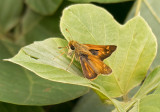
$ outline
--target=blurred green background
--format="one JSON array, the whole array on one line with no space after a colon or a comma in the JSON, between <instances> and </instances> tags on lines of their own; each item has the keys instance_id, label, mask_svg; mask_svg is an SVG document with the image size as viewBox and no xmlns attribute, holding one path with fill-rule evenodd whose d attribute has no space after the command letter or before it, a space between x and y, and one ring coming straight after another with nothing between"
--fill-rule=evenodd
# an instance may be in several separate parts
<instances>
[{"instance_id":1,"label":"blurred green background","mask_svg":"<svg viewBox=\"0 0 160 112\"><path fill-rule=\"evenodd\" d=\"M156 36L159 44L160 31L159 33L160 25L160 11L159 9L160 1L147 0L143 1L139 0L138 1L132 0L69 0L32 0L0 0L0 102L0 112L72 112L86 112L90 111L95 112L104 112L105 109L109 111L114 108L111 106L106 108L100 101L97 95L91 91L87 95L83 96L85 94L89 91L88 88L73 85L57 83L54 83L44 79L42 79L25 69L9 62L5 62L1 59L6 59L12 57L17 53L20 48L31 43L35 41L43 40L50 37L55 37L64 38L60 31L60 27L59 27L61 15L64 8L72 4L89 3L102 7L109 11L119 23L124 24L126 21L135 16L136 11L138 2L141 1L140 7L141 14L146 20L151 27ZM160 55L159 54L159 47L158 50L158 54L150 69L156 68L155 67L160 64L156 61ZM36 91L34 91L31 98L27 96L29 93L30 85L32 85ZM57 102L54 97L60 93L65 98L60 98ZM75 95L66 97L68 93L72 93L76 90ZM28 97L28 103L22 98ZM54 84L56 88L49 90ZM59 89L61 86L64 91L64 93ZM30 106L19 106L21 105L32 105ZM50 91L49 93L45 93L44 91ZM86 105L82 104L86 101ZM32 97L37 97L33 100ZM40 85L44 83L47 85ZM43 88L44 92L40 90ZM68 85L70 89L67 88Z\"/></svg>"}]
</instances>

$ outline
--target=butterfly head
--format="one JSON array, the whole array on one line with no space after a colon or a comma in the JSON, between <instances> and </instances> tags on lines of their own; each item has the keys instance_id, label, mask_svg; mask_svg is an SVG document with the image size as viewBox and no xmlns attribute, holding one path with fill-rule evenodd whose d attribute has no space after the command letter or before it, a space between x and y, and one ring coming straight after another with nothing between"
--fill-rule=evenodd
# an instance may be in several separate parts
<instances>
[{"instance_id":1,"label":"butterfly head","mask_svg":"<svg viewBox=\"0 0 160 112\"><path fill-rule=\"evenodd\" d=\"M69 50L70 49L73 51L77 49L75 48L77 48L81 45L77 42L72 40L73 41L70 41L68 45L69 46Z\"/></svg>"},{"instance_id":2,"label":"butterfly head","mask_svg":"<svg viewBox=\"0 0 160 112\"><path fill-rule=\"evenodd\" d=\"M78 42L74 41L70 41L68 45L69 47L68 51L68 55L72 55L76 48L76 43Z\"/></svg>"}]
</instances>

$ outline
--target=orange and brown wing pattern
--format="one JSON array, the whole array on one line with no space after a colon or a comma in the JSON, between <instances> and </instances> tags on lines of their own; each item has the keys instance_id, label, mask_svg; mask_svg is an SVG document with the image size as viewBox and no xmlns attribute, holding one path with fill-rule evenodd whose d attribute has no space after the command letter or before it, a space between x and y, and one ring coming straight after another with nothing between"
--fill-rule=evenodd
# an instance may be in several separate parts
<instances>
[{"instance_id":1,"label":"orange and brown wing pattern","mask_svg":"<svg viewBox=\"0 0 160 112\"><path fill-rule=\"evenodd\" d=\"M102 61L100 59L93 55L89 55L88 57L88 61L91 67L91 69L92 67L94 71L98 74L110 74L112 71L113 70Z\"/></svg>"},{"instance_id":2,"label":"orange and brown wing pattern","mask_svg":"<svg viewBox=\"0 0 160 112\"><path fill-rule=\"evenodd\" d=\"M89 79L93 79L97 77L98 74L96 73L95 72L91 67L89 64L87 57L87 55L84 55L80 56L80 61L82 69L84 76L85 77Z\"/></svg>"},{"instance_id":3,"label":"orange and brown wing pattern","mask_svg":"<svg viewBox=\"0 0 160 112\"><path fill-rule=\"evenodd\" d=\"M80 61L82 68L84 76L89 79L93 79L97 77L98 74L110 74L112 71L110 67L103 63L103 61L102 61L95 56L93 55L82 54L81 56L80 54Z\"/></svg>"},{"instance_id":4,"label":"orange and brown wing pattern","mask_svg":"<svg viewBox=\"0 0 160 112\"><path fill-rule=\"evenodd\" d=\"M84 45L88 46L90 52L98 58L103 61L104 59L108 57L116 50L117 46L113 45L98 45L84 44Z\"/></svg>"}]
</instances>

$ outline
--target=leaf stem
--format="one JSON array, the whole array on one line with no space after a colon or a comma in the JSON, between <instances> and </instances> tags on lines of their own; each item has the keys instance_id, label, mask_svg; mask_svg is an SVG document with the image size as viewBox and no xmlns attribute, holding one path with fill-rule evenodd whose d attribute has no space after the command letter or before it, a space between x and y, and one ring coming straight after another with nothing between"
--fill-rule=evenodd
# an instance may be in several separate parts
<instances>
[{"instance_id":1,"label":"leaf stem","mask_svg":"<svg viewBox=\"0 0 160 112\"><path fill-rule=\"evenodd\" d=\"M129 94L124 94L123 97L122 97L124 102L127 102L129 100L128 95Z\"/></svg>"},{"instance_id":2,"label":"leaf stem","mask_svg":"<svg viewBox=\"0 0 160 112\"><path fill-rule=\"evenodd\" d=\"M91 82L91 87L90 85L91 88L96 90L103 94L105 96L113 103L116 108L117 108L118 112L124 112L124 111L120 104L117 104L117 101L114 99L113 99L110 97L109 96L106 92L104 88L93 82Z\"/></svg>"},{"instance_id":3,"label":"leaf stem","mask_svg":"<svg viewBox=\"0 0 160 112\"><path fill-rule=\"evenodd\" d=\"M159 23L160 23L160 19L157 15L156 13L150 5L146 0L143 0L146 5L152 14Z\"/></svg>"},{"instance_id":4,"label":"leaf stem","mask_svg":"<svg viewBox=\"0 0 160 112\"><path fill-rule=\"evenodd\" d=\"M137 0L137 5L135 13L135 15L136 17L139 13L141 5L142 0Z\"/></svg>"},{"instance_id":5,"label":"leaf stem","mask_svg":"<svg viewBox=\"0 0 160 112\"><path fill-rule=\"evenodd\" d=\"M126 104L125 110L127 111L135 104L137 100L133 100L135 101L130 101L130 102L127 106Z\"/></svg>"}]
</instances>

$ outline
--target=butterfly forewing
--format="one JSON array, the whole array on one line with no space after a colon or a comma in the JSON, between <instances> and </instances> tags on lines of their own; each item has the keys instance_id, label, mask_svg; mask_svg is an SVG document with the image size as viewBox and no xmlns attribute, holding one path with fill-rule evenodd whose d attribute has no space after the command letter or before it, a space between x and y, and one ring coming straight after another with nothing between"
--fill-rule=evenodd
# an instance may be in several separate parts
<instances>
[{"instance_id":1,"label":"butterfly forewing","mask_svg":"<svg viewBox=\"0 0 160 112\"><path fill-rule=\"evenodd\" d=\"M88 46L90 52L98 58L103 61L104 59L108 57L116 50L117 46L113 45L98 45L84 44L84 45Z\"/></svg>"}]
</instances>

